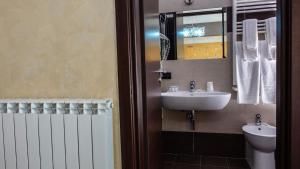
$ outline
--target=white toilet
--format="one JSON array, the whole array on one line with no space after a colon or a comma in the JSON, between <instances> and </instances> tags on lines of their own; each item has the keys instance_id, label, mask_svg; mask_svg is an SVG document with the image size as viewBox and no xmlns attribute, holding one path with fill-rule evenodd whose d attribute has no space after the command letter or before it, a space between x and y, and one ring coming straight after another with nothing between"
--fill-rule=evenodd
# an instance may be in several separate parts
<instances>
[{"instance_id":1,"label":"white toilet","mask_svg":"<svg viewBox=\"0 0 300 169\"><path fill-rule=\"evenodd\" d=\"M276 127L274 127L264 123L260 125L252 124L248 124L244 126L243 125L242 131L243 130L246 140L246 158L251 168L252 169L275 169L275 157L274 153L276 148Z\"/></svg>"}]
</instances>

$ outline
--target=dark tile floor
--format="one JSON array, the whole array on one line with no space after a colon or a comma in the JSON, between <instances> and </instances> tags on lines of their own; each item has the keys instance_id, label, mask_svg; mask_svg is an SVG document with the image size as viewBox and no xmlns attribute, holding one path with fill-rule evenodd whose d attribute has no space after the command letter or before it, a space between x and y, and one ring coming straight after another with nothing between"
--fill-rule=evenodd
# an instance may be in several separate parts
<instances>
[{"instance_id":1,"label":"dark tile floor","mask_svg":"<svg viewBox=\"0 0 300 169\"><path fill-rule=\"evenodd\" d=\"M163 169L250 169L245 159L236 158L224 157L204 156L191 155L175 154L163 154L164 165Z\"/></svg>"}]
</instances>

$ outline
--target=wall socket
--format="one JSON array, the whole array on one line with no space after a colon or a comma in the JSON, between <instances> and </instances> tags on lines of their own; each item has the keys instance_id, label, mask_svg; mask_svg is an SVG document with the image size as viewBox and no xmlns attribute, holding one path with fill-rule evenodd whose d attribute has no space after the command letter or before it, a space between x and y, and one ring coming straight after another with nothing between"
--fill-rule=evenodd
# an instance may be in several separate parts
<instances>
[{"instance_id":1,"label":"wall socket","mask_svg":"<svg viewBox=\"0 0 300 169\"><path fill-rule=\"evenodd\" d=\"M162 79L166 80L170 80L172 78L171 73L172 72L166 72L162 73Z\"/></svg>"}]
</instances>

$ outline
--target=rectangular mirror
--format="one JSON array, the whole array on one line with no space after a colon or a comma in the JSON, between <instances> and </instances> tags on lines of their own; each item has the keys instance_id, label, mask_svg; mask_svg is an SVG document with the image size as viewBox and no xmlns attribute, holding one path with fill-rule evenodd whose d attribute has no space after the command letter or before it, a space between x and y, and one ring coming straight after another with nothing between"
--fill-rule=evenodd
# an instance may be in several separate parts
<instances>
[{"instance_id":1,"label":"rectangular mirror","mask_svg":"<svg viewBox=\"0 0 300 169\"><path fill-rule=\"evenodd\" d=\"M165 60L186 60L209 59L221 59L227 57L227 13L226 8L211 8L213 9L198 10L188 11L184 11L180 13L176 12L172 13L164 13L160 14L160 30L161 36L164 36L165 40L162 40L161 46L162 52L162 56L165 55ZM166 51L166 47L169 49L167 53L162 51ZM165 42L167 37L168 43Z\"/></svg>"}]
</instances>

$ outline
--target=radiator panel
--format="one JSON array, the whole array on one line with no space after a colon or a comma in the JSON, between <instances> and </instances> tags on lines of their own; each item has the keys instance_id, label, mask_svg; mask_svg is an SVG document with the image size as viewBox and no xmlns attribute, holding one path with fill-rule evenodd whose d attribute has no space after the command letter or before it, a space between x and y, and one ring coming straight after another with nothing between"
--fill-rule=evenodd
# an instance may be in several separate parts
<instances>
[{"instance_id":1,"label":"radiator panel","mask_svg":"<svg viewBox=\"0 0 300 169\"><path fill-rule=\"evenodd\" d=\"M39 133L39 126L38 115L36 114L28 114L26 115L27 127L27 134L28 154L29 168L32 169L40 169L41 167L40 161L41 161L40 156L40 152Z\"/></svg>"},{"instance_id":2,"label":"radiator panel","mask_svg":"<svg viewBox=\"0 0 300 169\"><path fill-rule=\"evenodd\" d=\"M16 148L17 166L18 169L28 169L28 157L27 146L26 127L27 129L26 122L26 114L14 114L15 122L15 132Z\"/></svg>"},{"instance_id":3,"label":"radiator panel","mask_svg":"<svg viewBox=\"0 0 300 169\"><path fill-rule=\"evenodd\" d=\"M77 120L77 116L71 115L65 115L65 127L66 151L66 164L68 168L77 169L79 169L79 152L78 147L79 149L78 138L78 134L77 130L78 130Z\"/></svg>"},{"instance_id":4,"label":"radiator panel","mask_svg":"<svg viewBox=\"0 0 300 169\"><path fill-rule=\"evenodd\" d=\"M4 150L5 152L4 148L4 144L3 129L3 122L2 124L3 120L2 117L2 113L0 113L0 168L6 169L5 168L5 163Z\"/></svg>"},{"instance_id":5,"label":"radiator panel","mask_svg":"<svg viewBox=\"0 0 300 169\"><path fill-rule=\"evenodd\" d=\"M15 137L14 118L14 114L11 113L7 114L3 114L3 129L5 152L6 169L16 169L17 165L16 154L15 141Z\"/></svg>"},{"instance_id":6,"label":"radiator panel","mask_svg":"<svg viewBox=\"0 0 300 169\"><path fill-rule=\"evenodd\" d=\"M79 145L80 163L80 168L89 169L93 169L93 154L92 135L91 120L91 116L87 115L81 115L83 116L78 116L78 129Z\"/></svg>"},{"instance_id":7,"label":"radiator panel","mask_svg":"<svg viewBox=\"0 0 300 169\"><path fill-rule=\"evenodd\" d=\"M64 126L64 116L62 115L51 115L52 128L53 154L53 164L55 169L66 169L65 150L65 139Z\"/></svg>"},{"instance_id":8,"label":"radiator panel","mask_svg":"<svg viewBox=\"0 0 300 169\"><path fill-rule=\"evenodd\" d=\"M41 165L41 169L53 169L52 148L52 137L51 120L51 116L48 114L40 114L39 117L39 133L40 139L39 137L40 143L40 151Z\"/></svg>"},{"instance_id":9,"label":"radiator panel","mask_svg":"<svg viewBox=\"0 0 300 169\"><path fill-rule=\"evenodd\" d=\"M68 168L77 169L114 169L113 158L113 139L112 110L112 104L111 100L20 100L0 100L0 169L64 169Z\"/></svg>"}]
</instances>

